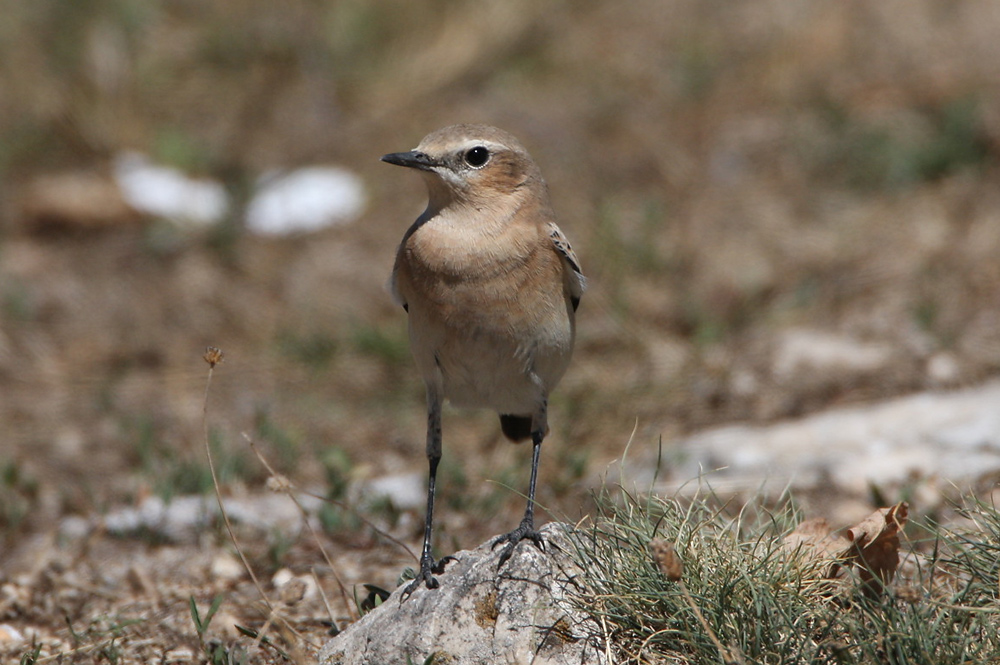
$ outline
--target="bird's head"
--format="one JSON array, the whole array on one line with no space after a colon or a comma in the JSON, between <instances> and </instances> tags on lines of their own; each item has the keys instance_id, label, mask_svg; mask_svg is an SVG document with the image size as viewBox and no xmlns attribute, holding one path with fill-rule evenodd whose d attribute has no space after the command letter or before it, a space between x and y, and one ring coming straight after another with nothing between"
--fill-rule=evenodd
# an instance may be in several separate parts
<instances>
[{"instance_id":1,"label":"bird's head","mask_svg":"<svg viewBox=\"0 0 1000 665\"><path fill-rule=\"evenodd\" d=\"M544 185L538 168L523 146L510 133L485 125L460 124L446 127L427 135L413 151L385 154L380 160L393 164L421 170L428 185L431 209L439 210L453 203L470 205L480 208L493 207L521 194L529 192L542 193Z\"/></svg>"}]
</instances>

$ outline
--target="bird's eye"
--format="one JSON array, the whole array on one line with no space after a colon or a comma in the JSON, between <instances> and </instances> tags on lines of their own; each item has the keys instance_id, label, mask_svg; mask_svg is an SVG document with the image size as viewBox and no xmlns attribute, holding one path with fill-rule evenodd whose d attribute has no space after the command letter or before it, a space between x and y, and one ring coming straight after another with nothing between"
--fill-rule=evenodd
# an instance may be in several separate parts
<instances>
[{"instance_id":1,"label":"bird's eye","mask_svg":"<svg viewBox=\"0 0 1000 665\"><path fill-rule=\"evenodd\" d=\"M464 158L468 165L474 168L482 167L488 160L490 156L489 150L482 146L477 146L470 149L465 153Z\"/></svg>"}]
</instances>

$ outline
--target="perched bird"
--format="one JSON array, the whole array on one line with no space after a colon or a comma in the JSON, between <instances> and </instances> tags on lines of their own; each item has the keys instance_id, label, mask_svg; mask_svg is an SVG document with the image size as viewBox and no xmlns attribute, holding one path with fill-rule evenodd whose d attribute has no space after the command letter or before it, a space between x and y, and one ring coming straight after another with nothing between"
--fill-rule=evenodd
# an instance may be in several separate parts
<instances>
[{"instance_id":1,"label":"perched bird","mask_svg":"<svg viewBox=\"0 0 1000 665\"><path fill-rule=\"evenodd\" d=\"M405 233L397 252L389 287L395 300L407 311L411 349L426 386L428 421L426 450L429 463L427 509L419 575L404 592L407 597L422 583L433 589L439 585L433 574L441 572L447 557L436 564L430 555L436 474L442 451L441 410L445 399L458 406L497 410L503 434L514 443L531 438L533 453L526 511L518 528L493 540L493 547L506 543L499 560L501 566L523 538L543 549L542 537L534 526L533 510L540 446L547 433L547 399L569 365L575 337L575 313L586 284L575 254L554 220L545 183L538 168L523 146L509 133L490 126L462 124L446 127L426 136L413 151L383 155L382 161L419 170L427 185L430 198L426 209Z\"/></svg>"}]
</instances>

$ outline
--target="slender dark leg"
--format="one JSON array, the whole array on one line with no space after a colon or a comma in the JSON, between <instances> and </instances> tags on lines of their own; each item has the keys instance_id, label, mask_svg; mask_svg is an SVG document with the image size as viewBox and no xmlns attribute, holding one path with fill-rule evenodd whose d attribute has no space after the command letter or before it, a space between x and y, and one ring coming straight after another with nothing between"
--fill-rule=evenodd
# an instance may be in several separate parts
<instances>
[{"instance_id":1,"label":"slender dark leg","mask_svg":"<svg viewBox=\"0 0 1000 665\"><path fill-rule=\"evenodd\" d=\"M546 415L546 406L543 402L536 417L532 433L532 464L529 485L527 504L523 518L519 526L510 533L495 538L490 546L495 549L501 542L506 544L499 558L498 566L502 566L511 556L516 545L522 540L527 539L533 542L544 553L544 545L541 533L534 528L534 517L535 493L541 445L547 430Z\"/></svg>"},{"instance_id":2,"label":"slender dark leg","mask_svg":"<svg viewBox=\"0 0 1000 665\"><path fill-rule=\"evenodd\" d=\"M428 413L427 454L429 465L429 474L427 504L422 551L420 561L420 569L416 577L406 588L402 596L403 601L408 598L423 582L429 590L436 588L440 585L434 575L442 573L444 565L454 557L445 557L435 564L431 554L432 528L437 468L441 458L442 442L441 413L441 401L432 390L428 390Z\"/></svg>"}]
</instances>

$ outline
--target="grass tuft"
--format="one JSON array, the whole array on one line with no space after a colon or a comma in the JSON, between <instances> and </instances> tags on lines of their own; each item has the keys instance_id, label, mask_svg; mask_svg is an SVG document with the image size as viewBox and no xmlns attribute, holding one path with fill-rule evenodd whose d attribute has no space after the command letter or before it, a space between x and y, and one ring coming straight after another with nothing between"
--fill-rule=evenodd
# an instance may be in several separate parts
<instances>
[{"instance_id":1,"label":"grass tuft","mask_svg":"<svg viewBox=\"0 0 1000 665\"><path fill-rule=\"evenodd\" d=\"M782 540L800 518L789 505L770 512L747 507L733 518L709 497L686 500L649 496L641 498L624 491L616 502L607 490L599 499L598 519L575 534L576 556L589 586L580 599L621 663L840 663L963 663L1000 661L1000 608L998 582L1000 563L1000 515L993 506L971 501L964 512L974 526L961 532L923 524L930 537L907 545L916 550L907 556L894 585L874 598L865 595L860 584L838 594L800 555L782 547ZM663 570L664 543L670 543L680 561L672 564L670 579ZM680 567L683 577L672 582Z\"/></svg>"}]
</instances>

